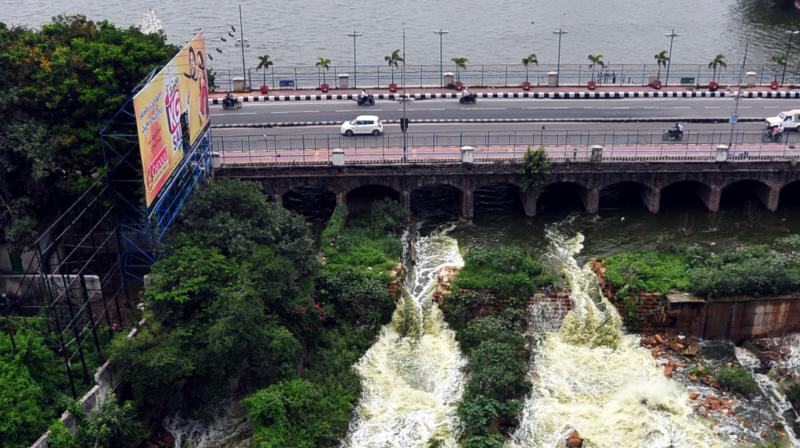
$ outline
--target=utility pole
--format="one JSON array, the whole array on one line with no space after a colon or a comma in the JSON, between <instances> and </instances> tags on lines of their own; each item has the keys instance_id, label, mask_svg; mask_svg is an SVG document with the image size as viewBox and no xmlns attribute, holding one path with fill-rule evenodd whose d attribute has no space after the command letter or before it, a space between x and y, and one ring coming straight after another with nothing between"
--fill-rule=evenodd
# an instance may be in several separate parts
<instances>
[{"instance_id":1,"label":"utility pole","mask_svg":"<svg viewBox=\"0 0 800 448\"><path fill-rule=\"evenodd\" d=\"M788 35L787 49L786 49L781 80L781 86L783 86L786 72L789 61L789 56L792 40L792 38L800 33L800 31L794 30L788 30L784 32Z\"/></svg>"},{"instance_id":2,"label":"utility pole","mask_svg":"<svg viewBox=\"0 0 800 448\"><path fill-rule=\"evenodd\" d=\"M739 102L742 95L742 80L744 73L747 57L749 45L749 36L745 35L746 43L743 61L740 71L738 93L735 100L735 106L734 111L731 122L731 131L729 143L728 147L730 151L731 146L732 148L735 127L738 121L738 112Z\"/></svg>"},{"instance_id":3,"label":"utility pole","mask_svg":"<svg viewBox=\"0 0 800 448\"><path fill-rule=\"evenodd\" d=\"M671 32L664 35L670 38L670 44L669 48L667 66L667 70L666 77L664 85L668 85L669 81L669 77L672 59L671 55L673 47L674 38L681 36L675 32L674 27Z\"/></svg>"},{"instance_id":4,"label":"utility pole","mask_svg":"<svg viewBox=\"0 0 800 448\"><path fill-rule=\"evenodd\" d=\"M559 28L558 30L554 30L553 33L558 35L558 47L557 66L556 87L558 87L560 83L560 63L561 43L562 35L569 33L565 30Z\"/></svg>"},{"instance_id":5,"label":"utility pole","mask_svg":"<svg viewBox=\"0 0 800 448\"><path fill-rule=\"evenodd\" d=\"M443 35L447 34L450 32L441 28L433 32L438 34L440 39L440 76L439 74L440 82L440 87L444 87L443 82Z\"/></svg>"},{"instance_id":6,"label":"utility pole","mask_svg":"<svg viewBox=\"0 0 800 448\"><path fill-rule=\"evenodd\" d=\"M353 52L354 56L353 77L353 88L357 87L357 76L356 72L357 70L356 47L356 39L364 34L360 32L358 32L355 28L352 33L347 33L347 37L348 36L353 38Z\"/></svg>"}]
</instances>

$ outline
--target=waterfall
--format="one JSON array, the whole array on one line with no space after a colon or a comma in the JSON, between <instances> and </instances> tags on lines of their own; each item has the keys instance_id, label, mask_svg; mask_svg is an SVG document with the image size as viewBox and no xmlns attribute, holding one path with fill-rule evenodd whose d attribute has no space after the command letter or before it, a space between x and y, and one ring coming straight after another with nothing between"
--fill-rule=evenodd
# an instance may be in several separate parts
<instances>
[{"instance_id":1,"label":"waterfall","mask_svg":"<svg viewBox=\"0 0 800 448\"><path fill-rule=\"evenodd\" d=\"M615 447L682 448L721 447L725 446L710 427L693 414L687 392L677 383L666 378L663 371L646 349L640 347L635 336L622 334L621 319L613 306L602 294L595 275L588 265L579 268L575 257L582 249L583 235L568 238L551 227L546 233L550 243L548 255L560 269L571 289L572 310L566 316L559 330L545 335L538 344L529 377L532 384L532 394L527 398L519 427L507 445L514 448L528 447L545 448L560 447L571 432L577 430L587 447L610 448Z\"/></svg>"},{"instance_id":2,"label":"waterfall","mask_svg":"<svg viewBox=\"0 0 800 448\"><path fill-rule=\"evenodd\" d=\"M205 422L198 420L186 418L176 415L170 416L164 419L163 426L174 438L174 448L212 448L236 446L241 440L247 438L250 428L247 420L246 409L236 400L230 400L217 407L219 411L213 418L211 422Z\"/></svg>"},{"instance_id":3,"label":"waterfall","mask_svg":"<svg viewBox=\"0 0 800 448\"><path fill-rule=\"evenodd\" d=\"M448 328L437 305L432 299L439 272L446 267L462 267L463 263L456 240L447 235L453 226L438 229L427 236L404 237L406 250L404 256L407 272L401 296L391 322L382 328L379 338L355 366L361 378L363 391L347 436L343 444L347 448L427 448L430 438L437 438L443 441L445 447L457 447L458 419L454 411L463 391L465 359L460 352L453 331Z\"/></svg>"}]
</instances>

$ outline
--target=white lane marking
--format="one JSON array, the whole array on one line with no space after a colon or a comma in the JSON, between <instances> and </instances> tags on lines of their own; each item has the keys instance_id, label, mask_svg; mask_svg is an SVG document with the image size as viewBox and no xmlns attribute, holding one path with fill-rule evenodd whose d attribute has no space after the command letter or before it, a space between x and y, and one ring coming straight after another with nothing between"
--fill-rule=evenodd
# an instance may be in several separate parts
<instances>
[{"instance_id":1,"label":"white lane marking","mask_svg":"<svg viewBox=\"0 0 800 448\"><path fill-rule=\"evenodd\" d=\"M610 107L607 108L611 109L631 109L631 107L627 106L614 106Z\"/></svg>"},{"instance_id":2,"label":"white lane marking","mask_svg":"<svg viewBox=\"0 0 800 448\"><path fill-rule=\"evenodd\" d=\"M502 108L484 107L471 107L466 109L477 110L507 110L507 108Z\"/></svg>"},{"instance_id":3,"label":"white lane marking","mask_svg":"<svg viewBox=\"0 0 800 448\"><path fill-rule=\"evenodd\" d=\"M643 107L643 109L659 109L659 107L657 106L647 106Z\"/></svg>"},{"instance_id":4,"label":"white lane marking","mask_svg":"<svg viewBox=\"0 0 800 448\"><path fill-rule=\"evenodd\" d=\"M221 115L218 115L218 117L233 117L243 115L257 115L260 113L252 112L238 112L234 113Z\"/></svg>"},{"instance_id":5,"label":"white lane marking","mask_svg":"<svg viewBox=\"0 0 800 448\"><path fill-rule=\"evenodd\" d=\"M706 106L703 108L708 109L719 109L722 107L718 106Z\"/></svg>"},{"instance_id":6,"label":"white lane marking","mask_svg":"<svg viewBox=\"0 0 800 448\"><path fill-rule=\"evenodd\" d=\"M336 109L335 112L357 112L360 110L356 109L354 110L347 109Z\"/></svg>"},{"instance_id":7,"label":"white lane marking","mask_svg":"<svg viewBox=\"0 0 800 448\"><path fill-rule=\"evenodd\" d=\"M558 106L554 107L552 106L549 106L545 107L526 107L526 109L539 110L547 110L564 109L568 109L571 107L565 106Z\"/></svg>"},{"instance_id":8,"label":"white lane marking","mask_svg":"<svg viewBox=\"0 0 800 448\"><path fill-rule=\"evenodd\" d=\"M669 106L664 108L671 109L690 109L693 107L687 106Z\"/></svg>"}]
</instances>

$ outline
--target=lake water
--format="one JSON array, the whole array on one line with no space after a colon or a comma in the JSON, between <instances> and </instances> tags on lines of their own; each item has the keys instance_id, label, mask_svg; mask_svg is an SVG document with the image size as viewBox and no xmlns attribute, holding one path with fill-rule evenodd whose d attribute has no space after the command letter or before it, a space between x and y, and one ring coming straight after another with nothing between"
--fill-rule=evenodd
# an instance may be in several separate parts
<instances>
[{"instance_id":1,"label":"lake water","mask_svg":"<svg viewBox=\"0 0 800 448\"><path fill-rule=\"evenodd\" d=\"M358 39L358 64L383 65L383 56L402 46L402 23L406 29L406 59L409 64L439 64L439 37L432 31L441 27L451 32L444 37L444 60L463 55L474 64L518 64L521 57L532 52L537 53L541 64L556 63L557 38L551 31L561 26L569 32L562 39L562 63L584 63L588 53L601 53L609 63L652 63L654 54L669 47L669 39L663 36L673 28L681 35L674 41L673 60L675 64L708 62L719 52L726 54L731 65L739 64L744 53L745 35L752 36L748 61L768 62L773 55L785 51L784 29L800 27L800 11L776 6L776 0L672 0L666 3L647 0L464 0L457 2L410 0L374 0L369 2L296 0L289 2L242 1L245 38L250 42L244 59L248 66L257 65L257 55L269 53L277 66L313 65L319 55L331 59L333 65L350 65L353 61L353 39L345 35L355 27L364 35ZM37 27L56 14L83 14L93 19L107 19L121 25L139 25L147 8L155 8L170 42L185 43L197 28L205 28L210 47L221 49L213 63L216 69L241 66L241 53L226 34L231 24L239 28L238 1L211 0L179 1L65 0L3 0L1 22ZM800 66L800 48L795 48L796 60Z\"/></svg>"}]
</instances>

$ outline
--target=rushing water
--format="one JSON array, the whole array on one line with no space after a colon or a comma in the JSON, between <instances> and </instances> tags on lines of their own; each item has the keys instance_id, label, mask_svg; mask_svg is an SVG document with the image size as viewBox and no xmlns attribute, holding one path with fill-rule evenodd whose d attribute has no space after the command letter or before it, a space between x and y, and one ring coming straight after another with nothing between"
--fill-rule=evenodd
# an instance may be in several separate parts
<instances>
[{"instance_id":1,"label":"rushing water","mask_svg":"<svg viewBox=\"0 0 800 448\"><path fill-rule=\"evenodd\" d=\"M210 423L182 417L178 415L167 417L163 422L163 426L174 438L174 448L226 448L235 446L248 436L250 429L247 419L246 410L238 401L232 400L222 404L218 408L219 412Z\"/></svg>"},{"instance_id":2,"label":"rushing water","mask_svg":"<svg viewBox=\"0 0 800 448\"><path fill-rule=\"evenodd\" d=\"M147 8L155 8L171 41L185 43L198 28L206 28L211 45L220 49L212 63L216 69L241 66L242 53L233 44L239 37L238 4L242 3L245 40L249 43L245 56L247 65L256 66L258 54L269 53L277 66L312 65L319 56L327 56L336 65L350 65L353 61L353 39L345 34L355 28L364 34L358 39L357 56L360 64L384 65L383 56L401 46L401 23L406 25L406 58L410 64L439 64L439 38L431 31L442 27L451 31L444 39L444 61L458 55L468 57L472 64L518 64L522 56L535 52L542 64L556 63L558 41L551 31L561 26L570 32L562 38L561 63L585 63L587 53L600 53L611 63L653 63L653 54L670 46L664 34L674 28L681 35L674 41L673 58L674 63L706 63L718 52L726 53L729 61L740 61L744 51L745 35L752 35L748 59L756 63L768 62L773 54L785 51L784 29L800 26L800 11L776 6L776 0L673 0L669 2L655 2L647 0L606 0L601 5L595 0L539 0L535 4L524 0L502 0L495 2L464 0L456 3L415 0L404 1L376 0L366 4L336 0L279 2L194 0L189 2L175 0L140 2L121 0L17 0L4 2L0 22L39 26L58 13L84 14L94 19L106 19L124 25L140 25ZM232 37L227 35L230 24L236 27Z\"/></svg>"},{"instance_id":3,"label":"rushing water","mask_svg":"<svg viewBox=\"0 0 800 448\"><path fill-rule=\"evenodd\" d=\"M458 420L455 414L455 405L463 393L465 359L461 354L452 330L447 329L438 306L431 300L439 273L443 267L459 267L463 265L456 240L447 235L450 228L441 228L428 235L415 237L405 258L408 269L402 293L391 322L383 328L378 340L359 361L356 368L362 380L363 392L345 446L355 448L377 447L386 448L426 448L431 437L444 441L446 447L455 447Z\"/></svg>"},{"instance_id":4,"label":"rushing water","mask_svg":"<svg viewBox=\"0 0 800 448\"><path fill-rule=\"evenodd\" d=\"M566 315L559 331L547 334L537 348L530 378L533 386L531 395L526 401L521 422L510 443L510 447L548 448L560 446L574 429L584 438L584 447L659 447L690 448L726 446L709 426L694 415L685 390L677 383L668 379L647 350L639 347L636 336L622 334L620 327L621 319L614 308L602 295L595 275L588 266L579 267L574 256L582 250L583 235L569 238L552 229L548 234L551 249L548 254L557 262L570 287L573 310Z\"/></svg>"}]
</instances>

